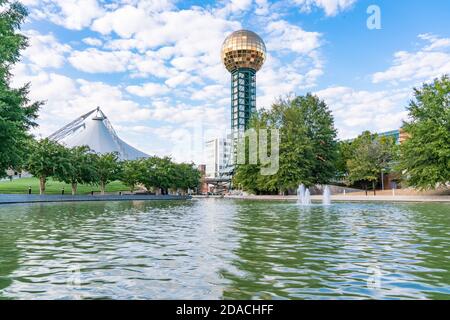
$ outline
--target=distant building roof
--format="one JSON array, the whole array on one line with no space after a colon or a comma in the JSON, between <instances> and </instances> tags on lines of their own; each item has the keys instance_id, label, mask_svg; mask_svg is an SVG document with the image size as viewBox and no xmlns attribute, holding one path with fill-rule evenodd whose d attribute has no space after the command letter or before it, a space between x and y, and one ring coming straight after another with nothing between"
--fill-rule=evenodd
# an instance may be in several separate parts
<instances>
[{"instance_id":1,"label":"distant building roof","mask_svg":"<svg viewBox=\"0 0 450 320\"><path fill-rule=\"evenodd\" d=\"M56 141L69 147L81 146L85 145L94 151L101 154L112 152L118 152L120 160L132 160L149 157L148 155L131 146L119 138L105 114L104 114L99 107L83 115L49 136L49 139Z\"/></svg>"}]
</instances>

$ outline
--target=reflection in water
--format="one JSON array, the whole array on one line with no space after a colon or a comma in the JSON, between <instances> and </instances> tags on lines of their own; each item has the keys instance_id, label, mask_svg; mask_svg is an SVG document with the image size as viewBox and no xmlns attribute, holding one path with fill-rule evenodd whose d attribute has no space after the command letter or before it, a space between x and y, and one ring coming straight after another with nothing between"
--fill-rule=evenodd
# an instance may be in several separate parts
<instances>
[{"instance_id":1,"label":"reflection in water","mask_svg":"<svg viewBox=\"0 0 450 320\"><path fill-rule=\"evenodd\" d=\"M450 231L449 204L411 204L335 204L325 207L316 205L300 207L293 203L263 202L204 199L182 202L110 202L0 206L0 298L49 298L69 299L86 298L147 299L247 299L406 298L450 298L450 273L449 266Z\"/></svg>"}]
</instances>

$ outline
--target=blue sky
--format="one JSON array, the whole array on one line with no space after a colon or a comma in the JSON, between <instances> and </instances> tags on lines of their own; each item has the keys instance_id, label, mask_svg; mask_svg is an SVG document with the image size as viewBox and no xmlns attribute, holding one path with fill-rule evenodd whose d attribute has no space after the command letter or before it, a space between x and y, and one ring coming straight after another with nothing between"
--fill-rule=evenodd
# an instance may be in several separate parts
<instances>
[{"instance_id":1,"label":"blue sky","mask_svg":"<svg viewBox=\"0 0 450 320\"><path fill-rule=\"evenodd\" d=\"M257 0L209 1L131 0L22 0L31 13L22 31L30 38L30 46L24 53L24 58L15 68L14 83L18 85L31 81L31 95L33 99L45 100L36 134L45 137L83 113L100 106L109 117L121 138L149 154L170 155L176 160L202 162L204 141L223 134L229 127L230 76L220 62L220 47L225 37L233 31L244 28L257 32L266 43L268 58L257 76L257 108L269 108L276 97L313 92L326 101L333 113L340 138L351 138L364 130L385 131L398 128L407 116L405 109L414 87L450 71L450 0L370 0L293 0L279 1ZM367 8L372 5L378 6L381 14L381 29L369 29Z\"/></svg>"}]
</instances>

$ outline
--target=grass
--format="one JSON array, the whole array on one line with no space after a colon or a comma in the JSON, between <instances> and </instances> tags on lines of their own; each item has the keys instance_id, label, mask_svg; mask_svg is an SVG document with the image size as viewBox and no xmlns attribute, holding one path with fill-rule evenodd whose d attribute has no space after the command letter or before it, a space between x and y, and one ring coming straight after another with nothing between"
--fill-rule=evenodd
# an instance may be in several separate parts
<instances>
[{"instance_id":1,"label":"grass","mask_svg":"<svg viewBox=\"0 0 450 320\"><path fill-rule=\"evenodd\" d=\"M28 194L28 189L31 185L32 190L32 194L39 194L39 180L36 178L23 178L10 181L0 181L0 194ZM67 184L49 179L46 184L46 194L60 194L63 186L66 194L71 194L71 186ZM129 191L129 188L123 185L120 181L116 181L109 183L106 187L106 193L115 193L121 191ZM77 194L90 194L91 191L100 192L99 186L83 185L78 185Z\"/></svg>"}]
</instances>

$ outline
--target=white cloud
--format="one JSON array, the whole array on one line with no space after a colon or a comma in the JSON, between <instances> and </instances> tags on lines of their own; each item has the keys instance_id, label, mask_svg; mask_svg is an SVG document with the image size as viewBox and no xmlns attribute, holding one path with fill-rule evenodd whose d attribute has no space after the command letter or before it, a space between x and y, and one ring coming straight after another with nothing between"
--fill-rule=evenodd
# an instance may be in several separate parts
<instances>
[{"instance_id":1,"label":"white cloud","mask_svg":"<svg viewBox=\"0 0 450 320\"><path fill-rule=\"evenodd\" d=\"M172 60L171 63L174 66L179 70L190 71L194 70L198 68L200 64L199 61L200 59L197 57L177 57Z\"/></svg>"},{"instance_id":2,"label":"white cloud","mask_svg":"<svg viewBox=\"0 0 450 320\"><path fill-rule=\"evenodd\" d=\"M282 20L270 22L265 29L269 34L267 46L271 51L286 50L301 54L307 54L319 48L321 44L320 41L321 34L317 32L309 32L305 31L299 27Z\"/></svg>"},{"instance_id":3,"label":"white cloud","mask_svg":"<svg viewBox=\"0 0 450 320\"><path fill-rule=\"evenodd\" d=\"M226 118L227 113L224 107L197 105L189 105L181 103L172 103L166 98L155 99L150 105L140 105L126 96L122 87L109 85L104 82L70 78L60 74L42 71L36 72L23 63L18 63L13 71L14 86L18 87L27 82L31 82L30 99L35 100L46 100L45 105L41 108L38 122L40 126L34 133L39 137L47 137L64 125L99 105L111 121L121 138L149 154L169 155L178 161L190 161L194 160L198 163L202 162L202 154L203 142L211 131L218 132L224 132L230 120ZM147 84L137 88L130 86L125 89L132 92L137 89L139 95L148 96L152 89L154 93L169 90L164 85L154 84ZM159 123L152 125L150 121Z\"/></svg>"},{"instance_id":4,"label":"white cloud","mask_svg":"<svg viewBox=\"0 0 450 320\"><path fill-rule=\"evenodd\" d=\"M128 51L102 51L95 48L90 48L83 51L73 51L68 60L76 68L87 73L103 73L124 72L130 69L129 64L131 60L135 57L134 54Z\"/></svg>"},{"instance_id":5,"label":"white cloud","mask_svg":"<svg viewBox=\"0 0 450 320\"><path fill-rule=\"evenodd\" d=\"M357 0L293 0L294 3L300 6L301 10L304 12L310 12L313 7L318 7L324 10L327 16L334 16L343 11L351 7Z\"/></svg>"},{"instance_id":6,"label":"white cloud","mask_svg":"<svg viewBox=\"0 0 450 320\"><path fill-rule=\"evenodd\" d=\"M192 95L191 98L195 100L210 101L216 101L216 103L221 99L227 98L230 94L230 90L229 87L225 87L222 85L211 85L203 87L199 90L195 90Z\"/></svg>"},{"instance_id":7,"label":"white cloud","mask_svg":"<svg viewBox=\"0 0 450 320\"><path fill-rule=\"evenodd\" d=\"M22 0L20 1L23 5L28 6L34 6L38 4L40 0Z\"/></svg>"},{"instance_id":8,"label":"white cloud","mask_svg":"<svg viewBox=\"0 0 450 320\"><path fill-rule=\"evenodd\" d=\"M438 36L431 34L420 34L418 37L423 40L428 41L430 44L423 49L426 51L432 51L438 49L442 49L450 47L450 38L439 38Z\"/></svg>"},{"instance_id":9,"label":"white cloud","mask_svg":"<svg viewBox=\"0 0 450 320\"><path fill-rule=\"evenodd\" d=\"M208 53L217 53L219 47L219 50L225 35L233 30L239 28L239 23L216 17L209 11L205 9L195 9L175 11L166 11L151 15L146 14L145 10L139 7L126 6L127 10L133 13L133 21L131 25L127 24L129 17L124 13L125 7L116 10L95 21L93 25L94 30L98 31L104 34L116 33L126 39L132 37L132 41L122 42L122 45L127 45L129 49L134 48L142 51L163 46L173 46L173 54L188 56L196 56Z\"/></svg>"},{"instance_id":10,"label":"white cloud","mask_svg":"<svg viewBox=\"0 0 450 320\"><path fill-rule=\"evenodd\" d=\"M194 83L201 84L202 82L201 78L197 76L194 76L186 72L180 72L175 75L170 77L170 78L165 81L165 84L172 88L174 88L180 85L185 85L183 86L189 85Z\"/></svg>"},{"instance_id":11,"label":"white cloud","mask_svg":"<svg viewBox=\"0 0 450 320\"><path fill-rule=\"evenodd\" d=\"M151 97L159 95L163 95L169 92L169 88L164 85L157 83L146 83L146 84L139 86L129 86L125 89L130 93L141 97Z\"/></svg>"},{"instance_id":12,"label":"white cloud","mask_svg":"<svg viewBox=\"0 0 450 320\"><path fill-rule=\"evenodd\" d=\"M256 15L268 15L270 12L270 6L268 1L266 0L255 0L256 5L255 12Z\"/></svg>"},{"instance_id":13,"label":"white cloud","mask_svg":"<svg viewBox=\"0 0 450 320\"><path fill-rule=\"evenodd\" d=\"M394 54L394 61L392 66L385 71L375 73L372 77L373 83L380 83L386 81L395 82L418 81L426 81L439 76L443 74L450 73L450 38L441 38L428 34L418 36L428 43L416 52L399 51Z\"/></svg>"},{"instance_id":14,"label":"white cloud","mask_svg":"<svg viewBox=\"0 0 450 320\"><path fill-rule=\"evenodd\" d=\"M89 26L91 24L92 20L104 14L104 11L97 0L42 0L33 2L28 4L31 6L31 17L36 19L45 20L49 20L54 23L62 26L68 29L79 30Z\"/></svg>"},{"instance_id":15,"label":"white cloud","mask_svg":"<svg viewBox=\"0 0 450 320\"><path fill-rule=\"evenodd\" d=\"M355 90L348 87L331 87L315 93L324 100L332 111L335 118L335 122L339 132L339 138L344 139L353 138L360 134L362 131L369 130L373 132L382 132L397 129L401 126L403 120L407 120L407 113L405 107L412 92L410 88L392 90L376 91Z\"/></svg>"},{"instance_id":16,"label":"white cloud","mask_svg":"<svg viewBox=\"0 0 450 320\"><path fill-rule=\"evenodd\" d=\"M319 51L322 44L320 33L305 31L299 27L282 20L269 22L265 29L268 34L267 41L268 55L264 66L257 74L258 91L257 98L257 106L267 108L279 97L291 94L303 94L305 89L311 88L315 86L319 77L323 75L323 62Z\"/></svg>"},{"instance_id":17,"label":"white cloud","mask_svg":"<svg viewBox=\"0 0 450 320\"><path fill-rule=\"evenodd\" d=\"M18 63L14 70L14 78L13 86L18 87L28 82L31 82L30 99L35 100L43 100L46 102L40 111L39 121L40 127L37 132L43 136L47 136L60 127L66 122L73 120L82 114L98 106L102 108L111 120L116 123L124 123L143 120L150 119L150 111L144 107L140 107L136 102L126 99L120 87L109 85L98 81L94 82L81 79L73 79L63 75L55 73L48 73L44 71L35 72L29 69L25 64Z\"/></svg>"},{"instance_id":18,"label":"white cloud","mask_svg":"<svg viewBox=\"0 0 450 320\"><path fill-rule=\"evenodd\" d=\"M84 43L90 46L102 46L103 42L103 41L97 38L89 37L87 37L82 40Z\"/></svg>"},{"instance_id":19,"label":"white cloud","mask_svg":"<svg viewBox=\"0 0 450 320\"><path fill-rule=\"evenodd\" d=\"M303 94L305 89L312 88L323 73L323 64L320 53L322 42L320 33L310 32L279 18L279 14L272 9L275 5L265 0L228 1L209 5L202 8L195 6L183 10L177 9L171 1L124 0L112 2L98 1L85 1L86 6L80 10L79 2L72 0L66 2L59 0L39 0L39 5L32 6L33 18L47 20L70 29L82 29L90 26L92 32L78 33L82 42L71 37L72 44L75 48L61 54L64 63L65 55L71 65L78 70L89 73L86 78L103 80L97 81L70 78L58 73L49 73L23 66L21 81L32 81L32 98L49 100L42 110L40 133L48 135L64 123L55 123L54 118L67 122L98 105L102 107L122 136L148 153L165 152L184 160L194 159L199 153L198 143L202 146L205 137L194 132L208 131L207 137L222 135L229 126L229 112L230 76L220 61L220 50L224 38L233 31L241 28L240 22L252 9L260 17L254 21L254 27L267 42L268 56L266 63L257 76L258 90L258 106L269 106L278 96L292 92ZM94 73L124 73L114 77L119 84L114 86L107 83L108 78ZM138 105L139 97L150 98L145 105ZM48 60L61 66L61 59ZM191 145L193 152L185 150L186 145ZM181 139L190 135L191 142ZM92 11L90 6L99 8ZM79 16L85 10L85 16Z\"/></svg>"},{"instance_id":20,"label":"white cloud","mask_svg":"<svg viewBox=\"0 0 450 320\"><path fill-rule=\"evenodd\" d=\"M147 19L147 15L145 11L136 7L130 5L126 5L106 14L93 22L92 29L106 35L112 31L121 37L128 38L140 30L154 27L150 19Z\"/></svg>"},{"instance_id":21,"label":"white cloud","mask_svg":"<svg viewBox=\"0 0 450 320\"><path fill-rule=\"evenodd\" d=\"M24 51L23 56L27 58L32 64L39 68L57 68L62 66L65 61L65 55L72 50L69 45L59 43L52 33L44 35L34 30L29 30L24 33L29 38L29 47Z\"/></svg>"}]
</instances>

